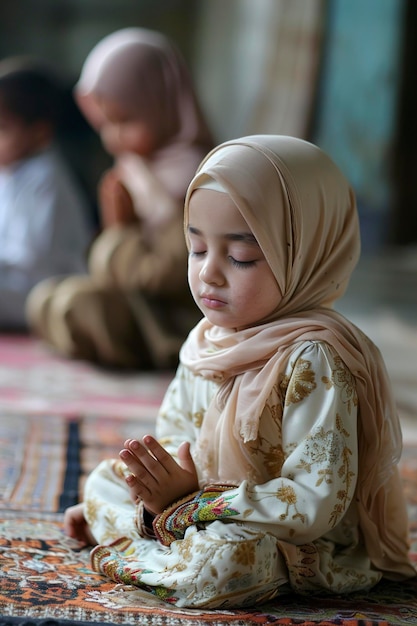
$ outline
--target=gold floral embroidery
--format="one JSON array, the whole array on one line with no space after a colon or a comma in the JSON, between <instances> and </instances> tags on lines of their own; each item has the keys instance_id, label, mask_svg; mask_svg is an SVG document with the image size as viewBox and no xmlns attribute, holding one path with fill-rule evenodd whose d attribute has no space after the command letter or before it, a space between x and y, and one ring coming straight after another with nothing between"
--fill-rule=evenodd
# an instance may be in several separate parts
<instances>
[{"instance_id":1,"label":"gold floral embroidery","mask_svg":"<svg viewBox=\"0 0 417 626\"><path fill-rule=\"evenodd\" d=\"M259 463L262 468L265 478L274 478L281 475L282 466L285 460L285 455L282 446L280 437L269 440L263 437L258 437L257 441L248 447L253 458L256 456L259 457Z\"/></svg>"},{"instance_id":2,"label":"gold floral embroidery","mask_svg":"<svg viewBox=\"0 0 417 626\"><path fill-rule=\"evenodd\" d=\"M322 427L312 434L306 439L305 456L297 466L298 469L303 469L309 473L311 473L313 465L334 465L340 457L344 444L342 438L332 430L326 431ZM328 480L326 482L332 482Z\"/></svg>"},{"instance_id":3,"label":"gold floral embroidery","mask_svg":"<svg viewBox=\"0 0 417 626\"><path fill-rule=\"evenodd\" d=\"M232 560L241 565L254 565L256 561L255 554L256 546L252 543L246 542L248 543L242 542L233 553Z\"/></svg>"},{"instance_id":4,"label":"gold floral embroidery","mask_svg":"<svg viewBox=\"0 0 417 626\"><path fill-rule=\"evenodd\" d=\"M118 539L120 535L118 531L117 520L117 513L113 510L106 509L103 521L104 523L104 527L103 532L101 537L101 541L106 544Z\"/></svg>"},{"instance_id":5,"label":"gold floral embroidery","mask_svg":"<svg viewBox=\"0 0 417 626\"><path fill-rule=\"evenodd\" d=\"M276 493L276 497L283 502L287 504L286 511L280 515L280 520L284 520L289 517L289 512L291 507L296 511L292 516L294 520L298 518L303 522L305 521L305 516L298 511L296 506L297 502L297 495L295 491L291 486L287 485L279 488Z\"/></svg>"},{"instance_id":6,"label":"gold floral embroidery","mask_svg":"<svg viewBox=\"0 0 417 626\"><path fill-rule=\"evenodd\" d=\"M113 472L118 479L125 479L127 475L131 473L129 469L127 467L125 463L118 459L114 459L112 463L112 468Z\"/></svg>"},{"instance_id":7,"label":"gold floral embroidery","mask_svg":"<svg viewBox=\"0 0 417 626\"><path fill-rule=\"evenodd\" d=\"M269 476L272 478L280 475L281 471L285 458L282 446L278 445L280 446L275 447L271 447L269 451L264 454L264 466Z\"/></svg>"},{"instance_id":8,"label":"gold floral embroidery","mask_svg":"<svg viewBox=\"0 0 417 626\"><path fill-rule=\"evenodd\" d=\"M271 394L265 406L261 416L257 441L247 443L248 449L252 459L256 458L257 470L265 479L277 477L281 475L282 466L285 460L285 456L282 445L282 431L283 395L277 383L272 389Z\"/></svg>"},{"instance_id":9,"label":"gold floral embroidery","mask_svg":"<svg viewBox=\"0 0 417 626\"><path fill-rule=\"evenodd\" d=\"M281 386L287 389L285 400L285 405L287 406L293 403L298 403L308 396L316 388L315 375L314 371L311 366L311 361L300 358L296 361L291 377L284 377Z\"/></svg>"},{"instance_id":10,"label":"gold floral embroidery","mask_svg":"<svg viewBox=\"0 0 417 626\"><path fill-rule=\"evenodd\" d=\"M85 509L84 514L90 525L95 524L98 518L98 513L100 510L100 502L94 499L90 499L85 502Z\"/></svg>"},{"instance_id":11,"label":"gold floral embroidery","mask_svg":"<svg viewBox=\"0 0 417 626\"><path fill-rule=\"evenodd\" d=\"M178 553L180 557L178 561L174 564L170 566L168 564L165 571L174 573L186 571L189 562L191 562L193 554L193 549L195 550L192 540L189 538L183 538L182 542L177 542Z\"/></svg>"},{"instance_id":12,"label":"gold floral embroidery","mask_svg":"<svg viewBox=\"0 0 417 626\"><path fill-rule=\"evenodd\" d=\"M205 412L202 408L201 410L197 411L191 415L191 420L194 425L198 428L202 428L201 427L204 417Z\"/></svg>"},{"instance_id":13,"label":"gold floral embroidery","mask_svg":"<svg viewBox=\"0 0 417 626\"><path fill-rule=\"evenodd\" d=\"M217 569L212 563L210 566L210 573L211 577L217 579L219 576L219 574Z\"/></svg>"},{"instance_id":14,"label":"gold floral embroidery","mask_svg":"<svg viewBox=\"0 0 417 626\"><path fill-rule=\"evenodd\" d=\"M336 427L339 432L346 438L350 436L350 433L344 428L343 421L338 413L337 415L336 413Z\"/></svg>"},{"instance_id":15,"label":"gold floral embroidery","mask_svg":"<svg viewBox=\"0 0 417 626\"><path fill-rule=\"evenodd\" d=\"M352 455L351 449L345 444L341 456L341 464L338 471L338 475L343 481L345 485L345 489L337 491L337 498L339 502L335 504L330 520L332 526L335 526L345 511L349 503L348 499L350 491L355 474L350 468L350 458ZM342 426L342 421L339 415L337 414L336 425L340 433L345 436L350 436Z\"/></svg>"},{"instance_id":16,"label":"gold floral embroidery","mask_svg":"<svg viewBox=\"0 0 417 626\"><path fill-rule=\"evenodd\" d=\"M339 356L335 355L334 359L335 367L332 371L331 378L325 377L327 376L322 377L322 381L328 390L333 386L338 387L341 391L340 397L342 402L346 405L349 412L350 413L353 407L357 407L358 401L354 377L353 377L351 373L346 367L343 361Z\"/></svg>"},{"instance_id":17,"label":"gold floral embroidery","mask_svg":"<svg viewBox=\"0 0 417 626\"><path fill-rule=\"evenodd\" d=\"M325 431L322 427L309 436L306 443L304 456L296 467L310 474L316 465L323 465L322 469L317 469L317 479L315 484L317 488L323 483L332 484L334 477L333 467L338 466L337 474L344 484L344 489L339 489L336 495L338 501L335 505L330 516L330 523L333 528L347 509L349 502L349 495L355 474L350 470L350 459L352 452L345 441L350 435L343 426L342 418L337 413L336 418L336 431L331 430Z\"/></svg>"}]
</instances>

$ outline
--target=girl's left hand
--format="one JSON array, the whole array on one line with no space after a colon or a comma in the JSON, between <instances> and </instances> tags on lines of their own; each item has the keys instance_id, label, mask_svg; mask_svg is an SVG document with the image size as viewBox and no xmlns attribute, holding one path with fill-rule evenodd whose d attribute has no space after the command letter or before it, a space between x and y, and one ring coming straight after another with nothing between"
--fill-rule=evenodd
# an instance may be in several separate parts
<instances>
[{"instance_id":1,"label":"girl's left hand","mask_svg":"<svg viewBox=\"0 0 417 626\"><path fill-rule=\"evenodd\" d=\"M160 445L154 437L146 434L141 443L135 439L129 439L125 441L124 446L120 453L120 457L132 473L126 479L130 492L131 499L135 502L139 499L143 501L146 510L155 515L161 513L168 505L186 495L198 490L199 486L197 473L194 462L190 453L190 444L186 441L179 447L178 452L179 463Z\"/></svg>"},{"instance_id":2,"label":"girl's left hand","mask_svg":"<svg viewBox=\"0 0 417 626\"><path fill-rule=\"evenodd\" d=\"M80 503L66 509L64 516L64 532L69 536L87 545L96 545L97 542L90 529L84 515L84 503Z\"/></svg>"}]
</instances>

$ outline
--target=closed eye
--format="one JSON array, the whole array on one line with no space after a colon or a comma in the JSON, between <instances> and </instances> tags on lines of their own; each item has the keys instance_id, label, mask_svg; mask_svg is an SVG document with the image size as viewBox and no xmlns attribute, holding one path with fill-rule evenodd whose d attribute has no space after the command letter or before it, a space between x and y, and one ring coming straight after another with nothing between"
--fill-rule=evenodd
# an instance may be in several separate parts
<instances>
[{"instance_id":1,"label":"closed eye","mask_svg":"<svg viewBox=\"0 0 417 626\"><path fill-rule=\"evenodd\" d=\"M257 262L253 260L251 261L239 261L233 258L234 257L229 257L230 260L233 266L240 268L248 268L254 266Z\"/></svg>"}]
</instances>

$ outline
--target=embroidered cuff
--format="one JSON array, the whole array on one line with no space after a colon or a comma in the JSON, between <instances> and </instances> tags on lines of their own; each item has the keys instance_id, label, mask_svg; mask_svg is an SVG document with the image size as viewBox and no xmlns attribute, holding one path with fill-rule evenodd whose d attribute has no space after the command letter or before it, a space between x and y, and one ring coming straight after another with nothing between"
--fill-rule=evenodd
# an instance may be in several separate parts
<instances>
[{"instance_id":1,"label":"embroidered cuff","mask_svg":"<svg viewBox=\"0 0 417 626\"><path fill-rule=\"evenodd\" d=\"M228 491L236 488L232 485L221 485L216 485L208 486L174 503L166 509L160 514L156 516L153 523L153 527L156 538L164 545L170 545L174 540L183 539L186 529L190 526L200 523L204 523L237 515L238 511L231 508L230 503L222 494Z\"/></svg>"},{"instance_id":2,"label":"embroidered cuff","mask_svg":"<svg viewBox=\"0 0 417 626\"><path fill-rule=\"evenodd\" d=\"M137 504L136 515L136 525L139 535L143 537L155 539L156 536L152 524L155 516L150 513L145 509L143 501L140 500Z\"/></svg>"}]
</instances>

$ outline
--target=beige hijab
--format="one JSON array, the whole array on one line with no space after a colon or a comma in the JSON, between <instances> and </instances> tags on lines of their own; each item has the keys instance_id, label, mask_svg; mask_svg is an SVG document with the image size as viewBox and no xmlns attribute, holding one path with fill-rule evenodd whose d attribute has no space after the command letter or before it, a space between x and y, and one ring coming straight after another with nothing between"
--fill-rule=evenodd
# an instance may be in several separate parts
<instances>
[{"instance_id":1,"label":"beige hijab","mask_svg":"<svg viewBox=\"0 0 417 626\"><path fill-rule=\"evenodd\" d=\"M148 165L164 186L174 197L183 200L187 186L202 158L213 145L212 137L198 101L192 79L184 60L175 46L162 34L144 29L131 27L117 31L105 37L94 47L85 60L78 83L75 88L75 95L81 109L95 128L100 126L100 112L95 105L94 97L107 98L120 104L150 128L157 139L157 149L148 160Z\"/></svg>"},{"instance_id":2,"label":"beige hijab","mask_svg":"<svg viewBox=\"0 0 417 626\"><path fill-rule=\"evenodd\" d=\"M359 227L354 193L339 169L319 148L303 140L283 136L259 135L229 141L217 147L204 159L188 189L185 204L185 227L188 222L188 204L192 192L210 179L214 180L230 195L254 234L274 274L283 296L272 315L254 327L239 331L214 327L205 317L192 332L181 350L181 361L195 373L222 383L218 397L211 403L204 420L201 434L207 458L216 458L209 481L243 481L254 469L246 442L256 440L260 415L273 386L280 377L297 342L308 340L325 341L335 349L355 377L359 403L359 473L357 491L360 521L368 551L375 565L392 576L412 576L414 571L408 560L407 530L408 524L397 467L401 451L401 431L387 374L380 352L362 332L330 306L343 295L360 253Z\"/></svg>"}]
</instances>

